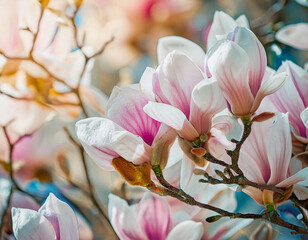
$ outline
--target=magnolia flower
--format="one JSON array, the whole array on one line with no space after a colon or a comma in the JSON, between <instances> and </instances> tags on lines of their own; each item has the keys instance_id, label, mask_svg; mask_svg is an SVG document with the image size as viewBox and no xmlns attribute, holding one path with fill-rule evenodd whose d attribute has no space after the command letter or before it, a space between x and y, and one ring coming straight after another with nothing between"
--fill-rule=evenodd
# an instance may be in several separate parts
<instances>
[{"instance_id":1,"label":"magnolia flower","mask_svg":"<svg viewBox=\"0 0 308 240\"><path fill-rule=\"evenodd\" d=\"M151 118L147 114L143 112L143 108L149 101L146 96L142 94L137 85L133 85L120 88L114 88L107 105L106 114L106 118L90 118L79 121L76 125L76 131L77 135L88 154L105 170L114 170L111 164L112 160L121 156L128 161L138 165L150 162L152 147L158 144L165 149L164 153L168 154L169 145L173 142L175 136L170 129Z\"/></svg>"},{"instance_id":2,"label":"magnolia flower","mask_svg":"<svg viewBox=\"0 0 308 240\"><path fill-rule=\"evenodd\" d=\"M108 210L109 218L114 229L119 237L124 240L135 239L149 240L154 239L159 240L186 239L199 240L203 233L202 223L193 221L188 219L178 223L179 217L173 216L172 215L170 207L166 199L146 193L138 204L134 204L130 206L122 199L110 193L109 198Z\"/></svg>"},{"instance_id":3,"label":"magnolia flower","mask_svg":"<svg viewBox=\"0 0 308 240\"><path fill-rule=\"evenodd\" d=\"M307 50L308 48L308 23L299 23L295 24L291 24L286 26L282 28L276 33L275 38L279 41L287 45L303 50Z\"/></svg>"},{"instance_id":4,"label":"magnolia flower","mask_svg":"<svg viewBox=\"0 0 308 240\"><path fill-rule=\"evenodd\" d=\"M207 48L208 50L215 45L215 43L226 35L231 32L238 26L249 28L248 18L244 15L239 16L235 21L231 16L222 11L216 11L214 15L212 24L209 31L207 38Z\"/></svg>"},{"instance_id":5,"label":"magnolia flower","mask_svg":"<svg viewBox=\"0 0 308 240\"><path fill-rule=\"evenodd\" d=\"M307 189L308 183L307 175L308 167L298 171L291 160L292 149L291 136L287 114L278 114L274 123L272 123L272 119L262 122L253 124L251 133L243 145L240 153L239 166L243 171L245 175L248 179L257 183L273 185L286 189L285 195L281 196L277 193L269 192L265 189L263 192L259 189L251 187L246 187L243 191L250 195L256 202L262 205L266 205L268 203L276 205L280 204L287 200L293 191L299 199L308 199L308 193ZM268 200L270 194L272 199Z\"/></svg>"},{"instance_id":6,"label":"magnolia flower","mask_svg":"<svg viewBox=\"0 0 308 240\"><path fill-rule=\"evenodd\" d=\"M48 240L59 239L75 240L79 238L78 225L75 213L68 204L59 200L51 193L50 193L43 206L37 211L29 209L17 208L12 208L12 212L13 232L17 240L26 240L31 239L35 240L44 239Z\"/></svg>"},{"instance_id":7,"label":"magnolia flower","mask_svg":"<svg viewBox=\"0 0 308 240\"><path fill-rule=\"evenodd\" d=\"M227 149L232 149L235 145L228 141L225 135L227 129L235 125L234 120L227 116L216 118L220 121L212 121L213 116L222 110L226 107L221 91L215 79L207 79L204 72L201 69L204 64L205 53L199 46L188 40L183 38L173 36L162 38L159 42L157 51L160 64L157 70L147 68L141 79L141 90L152 100L144 107L144 111L152 118L169 126L177 131L182 138L191 142L198 140L202 138L202 147L216 156L220 155ZM197 159L190 153L192 146L187 145L185 152L198 165L204 165L204 161Z\"/></svg>"},{"instance_id":8,"label":"magnolia flower","mask_svg":"<svg viewBox=\"0 0 308 240\"><path fill-rule=\"evenodd\" d=\"M293 138L293 153L296 154L302 153L306 151L306 147L308 143L308 136L307 123L305 123L305 119L307 119L307 110L305 114L305 110L308 106L308 73L303 69L297 65L290 61L285 61L280 67L277 72L279 73L283 72L287 72L288 76L284 85L277 92L273 94L268 97L271 101L278 111L285 113L288 112L290 124L292 128Z\"/></svg>"},{"instance_id":9,"label":"magnolia flower","mask_svg":"<svg viewBox=\"0 0 308 240\"><path fill-rule=\"evenodd\" d=\"M141 80L141 89L151 97L152 101L144 107L144 111L150 116L156 120L162 122L178 131L184 138L191 141L195 141L200 135L208 133L211 126L210 122L213 115L220 111L225 107L220 90L216 81L211 79L206 79L206 77L198 65L203 65L204 57L204 52L199 46L185 39L177 37L168 37L161 40L158 46L158 59L163 63L156 69L147 68ZM190 56L185 54L190 52Z\"/></svg>"},{"instance_id":10,"label":"magnolia flower","mask_svg":"<svg viewBox=\"0 0 308 240\"><path fill-rule=\"evenodd\" d=\"M227 38L219 41L208 51L207 66L211 74L217 81L228 104L228 107L232 114L239 116L247 116L255 113L264 97L278 90L282 85L287 74L281 73L264 80L264 76L266 69L266 53L261 43L251 31L246 28L240 27L236 27L234 31L228 34Z\"/></svg>"}]
</instances>

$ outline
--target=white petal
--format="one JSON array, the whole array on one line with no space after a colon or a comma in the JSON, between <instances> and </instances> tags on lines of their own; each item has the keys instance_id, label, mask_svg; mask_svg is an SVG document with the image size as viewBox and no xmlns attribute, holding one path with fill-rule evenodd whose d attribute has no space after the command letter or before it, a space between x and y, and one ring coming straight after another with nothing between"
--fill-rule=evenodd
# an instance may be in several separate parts
<instances>
[{"instance_id":1,"label":"white petal","mask_svg":"<svg viewBox=\"0 0 308 240\"><path fill-rule=\"evenodd\" d=\"M308 49L308 23L296 23L298 24L293 24L285 26L276 33L275 38L279 41L285 44L293 47L296 48L305 50Z\"/></svg>"},{"instance_id":2,"label":"white petal","mask_svg":"<svg viewBox=\"0 0 308 240\"><path fill-rule=\"evenodd\" d=\"M203 234L203 226L201 222L197 222L191 221L188 220L180 223L173 228L169 234L167 238L167 240L188 240L186 239L195 240L200 240Z\"/></svg>"},{"instance_id":3,"label":"white petal","mask_svg":"<svg viewBox=\"0 0 308 240\"><path fill-rule=\"evenodd\" d=\"M238 26L245 27L249 29L250 28L248 19L247 19L246 15L243 14L241 15L235 20L238 25Z\"/></svg>"},{"instance_id":4,"label":"white petal","mask_svg":"<svg viewBox=\"0 0 308 240\"><path fill-rule=\"evenodd\" d=\"M289 124L288 116L285 114L277 114L277 120L273 125L270 131L270 135L269 137L267 150L268 158L271 170L271 176L267 184L272 184L274 185L282 181L287 178L288 167L291 159L292 149L291 134Z\"/></svg>"},{"instance_id":5,"label":"white petal","mask_svg":"<svg viewBox=\"0 0 308 240\"><path fill-rule=\"evenodd\" d=\"M153 91L153 79L155 78L156 74L155 69L148 67L147 67L142 76L140 80L140 84L141 90L148 98L149 99L153 101L155 100L155 95Z\"/></svg>"},{"instance_id":6,"label":"white petal","mask_svg":"<svg viewBox=\"0 0 308 240\"><path fill-rule=\"evenodd\" d=\"M204 63L205 53L203 49L198 45L191 41L185 38L177 36L167 36L169 37L164 37L159 39L157 47L158 64L162 63L165 58L168 54L174 50L177 50L184 53L192 59L194 63L196 63L202 70Z\"/></svg>"},{"instance_id":7,"label":"white petal","mask_svg":"<svg viewBox=\"0 0 308 240\"><path fill-rule=\"evenodd\" d=\"M145 162L149 162L150 160L150 148L142 139L142 138L136 135L132 134L127 131L116 131L110 135L110 139L111 145L115 152L116 152L121 156L128 161L134 162L136 164L141 164Z\"/></svg>"},{"instance_id":8,"label":"white petal","mask_svg":"<svg viewBox=\"0 0 308 240\"><path fill-rule=\"evenodd\" d=\"M207 48L208 50L214 46L217 41L216 35L225 35L234 30L234 28L238 25L234 19L223 11L216 11L213 18L213 23L210 30L208 37L207 43Z\"/></svg>"},{"instance_id":9,"label":"white petal","mask_svg":"<svg viewBox=\"0 0 308 240\"><path fill-rule=\"evenodd\" d=\"M56 234L54 229L51 223L41 214L33 210L29 209L15 208L11 208L14 237L15 236L17 240L39 240L43 239L50 240L56 240Z\"/></svg>"},{"instance_id":10,"label":"white petal","mask_svg":"<svg viewBox=\"0 0 308 240\"><path fill-rule=\"evenodd\" d=\"M300 116L302 120L302 121L307 129L308 129L308 106L300 115Z\"/></svg>"},{"instance_id":11,"label":"white petal","mask_svg":"<svg viewBox=\"0 0 308 240\"><path fill-rule=\"evenodd\" d=\"M178 109L170 105L161 103L149 102L144 108L144 110L150 117L171 127L178 131L182 136L188 140L194 141L199 136L195 129L187 119L185 115Z\"/></svg>"},{"instance_id":12,"label":"white petal","mask_svg":"<svg viewBox=\"0 0 308 240\"><path fill-rule=\"evenodd\" d=\"M105 170L113 170L111 163L112 159L119 156L112 148L109 137L112 132L124 130L122 128L110 120L102 118L89 118L78 121L76 124L76 133L81 143L86 151L95 162Z\"/></svg>"},{"instance_id":13,"label":"white petal","mask_svg":"<svg viewBox=\"0 0 308 240\"><path fill-rule=\"evenodd\" d=\"M61 240L62 239L73 240L79 239L79 233L77 219L75 214L71 207L66 203L62 201L55 197L53 193L50 193L44 204L39 210L38 212L42 214L44 216L52 223L57 234L58 234L55 225L57 225L59 229L58 228Z\"/></svg>"},{"instance_id":14,"label":"white petal","mask_svg":"<svg viewBox=\"0 0 308 240\"><path fill-rule=\"evenodd\" d=\"M284 72L275 75L262 83L260 88L255 98L253 105L251 109L251 112L255 112L258 108L260 105L263 98L275 92L281 87L282 87L287 77L287 74Z\"/></svg>"}]
</instances>

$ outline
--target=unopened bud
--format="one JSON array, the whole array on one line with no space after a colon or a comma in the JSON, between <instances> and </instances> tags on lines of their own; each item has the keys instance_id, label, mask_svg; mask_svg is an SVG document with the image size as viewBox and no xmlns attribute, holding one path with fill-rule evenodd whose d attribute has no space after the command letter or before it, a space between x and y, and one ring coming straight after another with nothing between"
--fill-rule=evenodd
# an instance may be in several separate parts
<instances>
[{"instance_id":1,"label":"unopened bud","mask_svg":"<svg viewBox=\"0 0 308 240\"><path fill-rule=\"evenodd\" d=\"M264 112L256 116L252 119L252 121L257 122L262 122L267 120L275 116L275 113L269 112Z\"/></svg>"},{"instance_id":2,"label":"unopened bud","mask_svg":"<svg viewBox=\"0 0 308 240\"><path fill-rule=\"evenodd\" d=\"M217 216L213 216L206 218L206 220L207 222L212 223L217 221L221 219L223 217L220 215L215 215Z\"/></svg>"}]
</instances>

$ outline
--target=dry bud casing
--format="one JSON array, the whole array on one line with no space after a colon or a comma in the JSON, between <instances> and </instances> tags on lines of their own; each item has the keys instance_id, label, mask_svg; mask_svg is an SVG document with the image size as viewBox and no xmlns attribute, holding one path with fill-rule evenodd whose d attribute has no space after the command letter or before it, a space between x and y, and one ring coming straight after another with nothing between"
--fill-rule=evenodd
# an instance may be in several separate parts
<instances>
[{"instance_id":1,"label":"dry bud casing","mask_svg":"<svg viewBox=\"0 0 308 240\"><path fill-rule=\"evenodd\" d=\"M151 168L150 164L146 163L141 164L143 165L136 165L131 162L127 161L123 158L121 157L117 157L119 158L115 158L111 161L113 166L128 183L132 185L136 185L145 187L152 183L151 178Z\"/></svg>"}]
</instances>

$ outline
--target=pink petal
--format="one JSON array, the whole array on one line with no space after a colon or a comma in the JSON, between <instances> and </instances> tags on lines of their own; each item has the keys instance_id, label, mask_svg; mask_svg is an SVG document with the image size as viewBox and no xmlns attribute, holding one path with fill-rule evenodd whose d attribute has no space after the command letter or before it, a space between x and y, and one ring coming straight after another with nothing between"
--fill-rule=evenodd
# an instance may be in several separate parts
<instances>
[{"instance_id":1,"label":"pink petal","mask_svg":"<svg viewBox=\"0 0 308 240\"><path fill-rule=\"evenodd\" d=\"M141 228L137 219L137 215L136 208L130 207L128 205L124 200L113 194L109 194L108 213L110 221L113 227L120 239L127 240L135 239L138 240L142 240L147 239L145 234Z\"/></svg>"},{"instance_id":2,"label":"pink petal","mask_svg":"<svg viewBox=\"0 0 308 240\"><path fill-rule=\"evenodd\" d=\"M165 240L172 227L171 210L168 203L166 199L162 197L154 196L146 192L141 200L138 205L138 220L141 227L149 239L154 239L161 240Z\"/></svg>"},{"instance_id":3,"label":"pink petal","mask_svg":"<svg viewBox=\"0 0 308 240\"><path fill-rule=\"evenodd\" d=\"M179 132L184 138L191 141L195 141L199 136L199 135L195 129L182 112L178 109L174 107L167 104L151 102L149 102L144 108L144 112L148 114L150 117L167 125L173 128Z\"/></svg>"},{"instance_id":4,"label":"pink petal","mask_svg":"<svg viewBox=\"0 0 308 240\"><path fill-rule=\"evenodd\" d=\"M245 115L249 113L254 99L249 86L249 77L248 73L249 67L249 59L247 54L242 48L232 41L225 40L217 43L217 44L208 54L208 58L207 63L210 71L213 77L217 80L225 98L230 105L230 109L233 114L238 115Z\"/></svg>"},{"instance_id":5,"label":"pink petal","mask_svg":"<svg viewBox=\"0 0 308 240\"><path fill-rule=\"evenodd\" d=\"M200 240L203 234L203 226L201 222L196 222L189 220L182 222L175 226L169 234L166 240L184 240L188 239L193 240Z\"/></svg>"},{"instance_id":6,"label":"pink petal","mask_svg":"<svg viewBox=\"0 0 308 240\"><path fill-rule=\"evenodd\" d=\"M298 23L296 24L291 24L284 27L277 32L275 36L276 39L281 42L292 47L305 50L308 49L308 23Z\"/></svg>"},{"instance_id":7,"label":"pink petal","mask_svg":"<svg viewBox=\"0 0 308 240\"><path fill-rule=\"evenodd\" d=\"M271 170L271 176L267 184L272 184L274 185L282 181L287 178L288 167L291 159L292 151L291 133L290 130L288 116L284 114L279 114L275 123L273 125L270 130L270 135L269 135L267 151L268 159Z\"/></svg>"},{"instance_id":8,"label":"pink petal","mask_svg":"<svg viewBox=\"0 0 308 240\"><path fill-rule=\"evenodd\" d=\"M138 84L134 85L130 85L119 88L117 87L114 88L107 105L106 114L106 118L110 119L125 129L133 134L140 136L144 142L151 146L161 124L155 120L151 118L143 111L143 107L147 104L149 100L146 97L140 90Z\"/></svg>"},{"instance_id":9,"label":"pink petal","mask_svg":"<svg viewBox=\"0 0 308 240\"><path fill-rule=\"evenodd\" d=\"M263 122L257 123L252 124L252 130L249 136L244 143L240 155L239 166L245 173L249 171L249 175L256 179L248 179L254 180L260 183L266 183L270 179L271 175L271 170L267 155L268 147L272 147L268 141L269 141L270 130L272 125L272 119ZM252 160L246 160L250 158Z\"/></svg>"},{"instance_id":10,"label":"pink petal","mask_svg":"<svg viewBox=\"0 0 308 240\"><path fill-rule=\"evenodd\" d=\"M177 51L174 51L167 55L164 61L161 65L157 70L159 83L162 92L171 105L178 108L184 113L187 118L189 118L190 106L191 94L194 87L199 82L205 78L200 68L195 65L190 58L182 53Z\"/></svg>"},{"instance_id":11,"label":"pink petal","mask_svg":"<svg viewBox=\"0 0 308 240\"><path fill-rule=\"evenodd\" d=\"M266 55L265 50L261 43L253 33L249 29L242 27L236 27L233 33L230 33L228 37L231 37L233 41L239 45L247 54L249 58L249 86L252 93L254 97L255 97L261 85L261 84L267 63Z\"/></svg>"},{"instance_id":12,"label":"pink petal","mask_svg":"<svg viewBox=\"0 0 308 240\"><path fill-rule=\"evenodd\" d=\"M20 208L14 208L14 206L11 210L12 215L13 231L15 237L19 240L37 240L46 239L55 240L57 239L55 231L52 224L41 214L33 210Z\"/></svg>"},{"instance_id":13,"label":"pink petal","mask_svg":"<svg viewBox=\"0 0 308 240\"><path fill-rule=\"evenodd\" d=\"M223 96L221 91L216 80L212 79L204 80L199 83L194 87L192 95L189 120L200 135L204 133L208 133L211 127L211 121L213 116L217 113L224 109L226 105L225 101L223 100Z\"/></svg>"},{"instance_id":14,"label":"pink petal","mask_svg":"<svg viewBox=\"0 0 308 240\"><path fill-rule=\"evenodd\" d=\"M228 140L224 133L219 130L215 128L212 128L211 131L211 137L208 142L209 148L210 153L216 157L217 158L221 157L222 155L226 153L226 150L232 150L235 148L235 144Z\"/></svg>"},{"instance_id":15,"label":"pink petal","mask_svg":"<svg viewBox=\"0 0 308 240\"><path fill-rule=\"evenodd\" d=\"M130 161L138 165L139 164L150 161L151 151L150 147L145 143L144 142L141 137L137 136L126 131L116 131L110 134L111 140L110 138L111 145L115 152L119 154L121 156L128 161Z\"/></svg>"},{"instance_id":16,"label":"pink petal","mask_svg":"<svg viewBox=\"0 0 308 240\"><path fill-rule=\"evenodd\" d=\"M111 160L119 156L113 149L110 142L110 134L116 131L123 131L123 129L112 121L108 119L100 118L89 118L81 120L76 123L76 134L84 148L91 158L101 167L106 170L114 170L111 164Z\"/></svg>"},{"instance_id":17,"label":"pink petal","mask_svg":"<svg viewBox=\"0 0 308 240\"><path fill-rule=\"evenodd\" d=\"M176 50L183 53L191 58L193 62L199 66L201 70L202 69L204 65L204 61L205 55L204 51L200 46L189 40L185 38L176 36L169 36L161 38L160 38L158 42L157 49L158 63L161 64L164 60L168 54L174 50Z\"/></svg>"},{"instance_id":18,"label":"pink petal","mask_svg":"<svg viewBox=\"0 0 308 240\"><path fill-rule=\"evenodd\" d=\"M301 120L300 117L301 112L305 109L305 100L306 96L302 94L306 94L306 87L304 86L305 82L304 80L308 75L307 73L303 73L304 71L303 69L299 70L299 67L294 64L290 62L284 62L277 72L287 72L288 75L283 86L279 90L273 94L269 95L269 98L275 106L279 111L284 113L289 112L289 119L295 132L299 135L306 136L306 129Z\"/></svg>"},{"instance_id":19,"label":"pink petal","mask_svg":"<svg viewBox=\"0 0 308 240\"><path fill-rule=\"evenodd\" d=\"M77 219L75 214L71 207L66 203L62 201L57 198L51 193L50 193L43 206L39 210L38 212L48 219L53 226L57 235L57 239L61 239L72 240L79 239L79 233Z\"/></svg>"}]
</instances>

